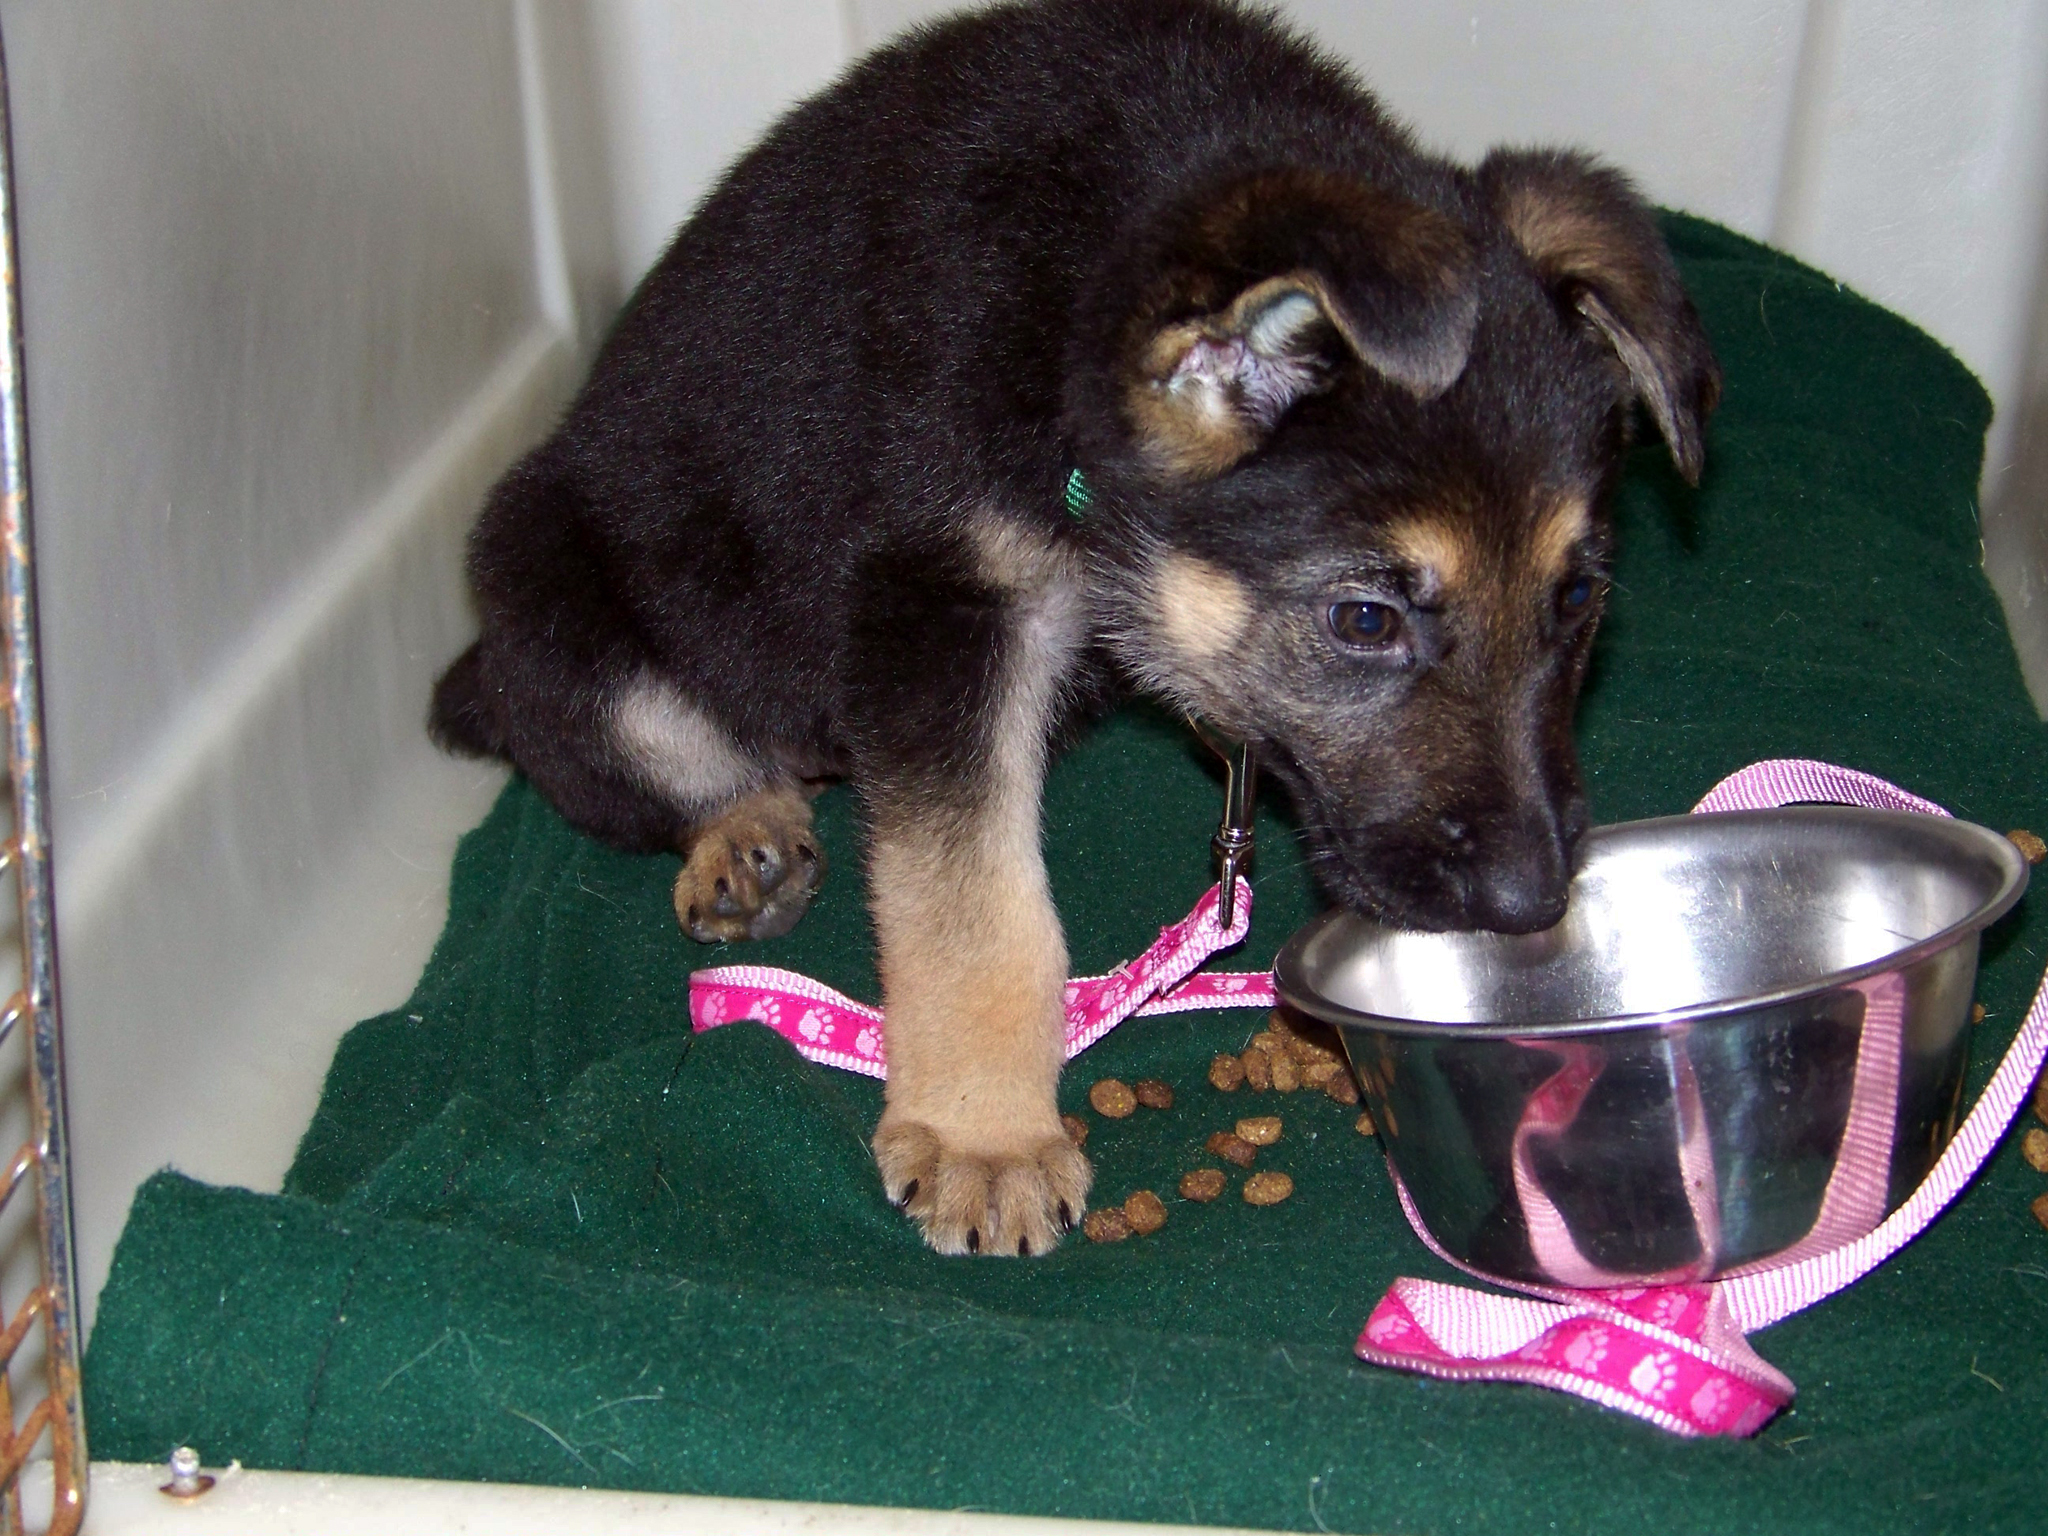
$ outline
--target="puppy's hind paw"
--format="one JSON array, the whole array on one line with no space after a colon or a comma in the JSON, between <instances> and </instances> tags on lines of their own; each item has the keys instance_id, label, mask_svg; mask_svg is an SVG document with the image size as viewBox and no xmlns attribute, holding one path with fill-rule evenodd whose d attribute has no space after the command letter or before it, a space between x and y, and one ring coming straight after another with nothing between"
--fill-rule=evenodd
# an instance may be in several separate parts
<instances>
[{"instance_id":1,"label":"puppy's hind paw","mask_svg":"<svg viewBox=\"0 0 2048 1536\"><path fill-rule=\"evenodd\" d=\"M807 909L823 877L827 861L813 833L810 804L794 786L777 786L746 796L697 830L674 886L673 899L678 920L688 937L703 943L779 937L791 930Z\"/></svg>"},{"instance_id":2,"label":"puppy's hind paw","mask_svg":"<svg viewBox=\"0 0 2048 1536\"><path fill-rule=\"evenodd\" d=\"M966 1154L952 1150L931 1127L913 1122L885 1123L876 1136L874 1149L888 1199L917 1222L927 1243L939 1253L1029 1256L1049 1252L1081 1219L1092 1179L1090 1164L1063 1132L1011 1154Z\"/></svg>"}]
</instances>

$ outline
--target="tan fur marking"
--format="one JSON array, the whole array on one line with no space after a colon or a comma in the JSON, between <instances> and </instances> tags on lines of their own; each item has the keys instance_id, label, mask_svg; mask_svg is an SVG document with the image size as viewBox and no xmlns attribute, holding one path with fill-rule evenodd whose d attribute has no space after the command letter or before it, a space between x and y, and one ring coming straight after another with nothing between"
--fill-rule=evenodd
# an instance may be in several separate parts
<instances>
[{"instance_id":1,"label":"tan fur marking","mask_svg":"<svg viewBox=\"0 0 2048 1536\"><path fill-rule=\"evenodd\" d=\"M1133 387L1125 396L1128 413L1149 458L1161 472L1176 478L1207 479L1223 474L1256 446L1257 437L1241 417L1211 407L1202 396L1170 389L1164 382L1147 381Z\"/></svg>"},{"instance_id":2,"label":"tan fur marking","mask_svg":"<svg viewBox=\"0 0 2048 1536\"><path fill-rule=\"evenodd\" d=\"M1546 511L1539 520L1529 542L1530 564L1546 584L1561 578L1568 568L1574 547L1591 529L1591 512L1583 500L1571 498L1559 502Z\"/></svg>"},{"instance_id":3,"label":"tan fur marking","mask_svg":"<svg viewBox=\"0 0 2048 1536\"><path fill-rule=\"evenodd\" d=\"M1652 304L1649 274L1644 271L1640 254L1604 212L1571 189L1549 182L1515 184L1506 190L1499 212L1503 221L1547 285L1572 278L1596 284L1610 293L1624 313L1637 313Z\"/></svg>"},{"instance_id":4,"label":"tan fur marking","mask_svg":"<svg viewBox=\"0 0 2048 1536\"><path fill-rule=\"evenodd\" d=\"M1062 1060L1059 1004L1067 966L1064 940L1041 875L1034 880L1028 857L1020 869L1014 828L989 827L980 846L949 848L943 837L905 832L879 839L871 863L872 894L887 1015L890 1109L931 1126L959 1151L972 1155L1015 1155L1059 1127L1050 1092Z\"/></svg>"},{"instance_id":5,"label":"tan fur marking","mask_svg":"<svg viewBox=\"0 0 2048 1536\"><path fill-rule=\"evenodd\" d=\"M1178 653L1177 659L1197 670L1228 654L1237 644L1252 620L1253 600L1236 578L1218 566L1192 556L1171 551L1155 565L1151 598L1156 612L1157 634Z\"/></svg>"},{"instance_id":6,"label":"tan fur marking","mask_svg":"<svg viewBox=\"0 0 2048 1536\"><path fill-rule=\"evenodd\" d=\"M1390 552L1432 578L1446 590L1468 584L1473 577L1476 553L1469 535L1450 521L1424 517L1396 524L1387 533L1385 541Z\"/></svg>"},{"instance_id":7,"label":"tan fur marking","mask_svg":"<svg viewBox=\"0 0 2048 1536\"><path fill-rule=\"evenodd\" d=\"M974 518L972 530L981 575L993 586L1007 593L1028 596L1078 584L1081 576L1081 563L1070 547L1039 531L992 512Z\"/></svg>"}]
</instances>

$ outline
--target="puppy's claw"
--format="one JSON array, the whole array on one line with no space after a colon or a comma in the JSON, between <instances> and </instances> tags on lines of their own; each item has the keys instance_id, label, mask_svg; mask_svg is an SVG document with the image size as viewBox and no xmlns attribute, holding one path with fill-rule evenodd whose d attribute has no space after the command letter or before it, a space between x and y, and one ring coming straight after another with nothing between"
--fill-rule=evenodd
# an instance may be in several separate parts
<instances>
[{"instance_id":1,"label":"puppy's claw","mask_svg":"<svg viewBox=\"0 0 2048 1536\"><path fill-rule=\"evenodd\" d=\"M1062 1129L1012 1155L955 1153L928 1125L886 1121L876 1138L875 1149L886 1191L898 1191L893 1201L919 1225L927 1243L941 1254L1030 1255L1050 1252L1073 1226L1073 1211L1085 1201L1093 1172Z\"/></svg>"}]
</instances>

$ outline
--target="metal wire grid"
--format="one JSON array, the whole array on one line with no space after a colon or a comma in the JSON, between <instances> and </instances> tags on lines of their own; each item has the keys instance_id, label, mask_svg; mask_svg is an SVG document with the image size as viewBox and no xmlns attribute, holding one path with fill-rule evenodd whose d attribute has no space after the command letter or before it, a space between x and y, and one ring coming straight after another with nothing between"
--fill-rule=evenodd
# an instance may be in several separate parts
<instances>
[{"instance_id":1,"label":"metal wire grid","mask_svg":"<svg viewBox=\"0 0 2048 1536\"><path fill-rule=\"evenodd\" d=\"M4 630L7 691L7 752L13 798L13 835L0 844L0 871L15 874L20 910L21 986L0 1012L0 1043L27 1027L30 1135L0 1174L0 1209L30 1185L36 1205L41 1280L0 1328L0 1534L24 1530L19 1477L31 1454L47 1435L55 1490L48 1536L71 1536L83 1522L87 1477L87 1452L82 1418L75 1277L52 894L31 539L12 149L4 49L0 49L0 291L4 291L4 346L0 346L0 630ZM8 1367L40 1323L46 1391L18 1422Z\"/></svg>"}]
</instances>

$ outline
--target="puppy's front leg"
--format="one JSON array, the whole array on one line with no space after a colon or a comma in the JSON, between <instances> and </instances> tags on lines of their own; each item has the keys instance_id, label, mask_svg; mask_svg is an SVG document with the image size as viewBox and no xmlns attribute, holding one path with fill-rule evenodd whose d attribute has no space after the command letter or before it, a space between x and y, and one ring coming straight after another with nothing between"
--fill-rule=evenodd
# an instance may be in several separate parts
<instances>
[{"instance_id":1,"label":"puppy's front leg","mask_svg":"<svg viewBox=\"0 0 2048 1536\"><path fill-rule=\"evenodd\" d=\"M1084 1211L1090 1168L1060 1126L1055 1091L1063 1056L1065 949L1035 850L994 846L1008 840L986 824L956 839L950 830L901 827L877 839L873 857L873 906L880 948L889 1068L886 1108L874 1145L886 1191L920 1223L930 1244L941 1252L1042 1253L1053 1247Z\"/></svg>"},{"instance_id":2,"label":"puppy's front leg","mask_svg":"<svg viewBox=\"0 0 2048 1536\"><path fill-rule=\"evenodd\" d=\"M1016 586L994 580L984 564L971 578L927 575L913 593L898 592L893 614L923 641L895 652L888 681L860 689L871 705L861 775L872 818L871 900L879 951L890 1078L875 1150L886 1190L942 1253L1042 1254L1083 1214L1092 1173L1060 1126L1055 1090L1064 1055L1063 994L1068 962L1040 851L1039 801L1051 713L1080 639L1079 595L1062 581L1047 579Z\"/></svg>"}]
</instances>

